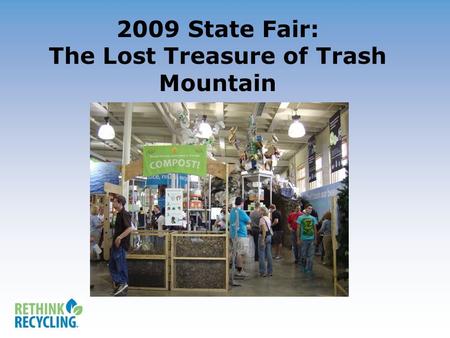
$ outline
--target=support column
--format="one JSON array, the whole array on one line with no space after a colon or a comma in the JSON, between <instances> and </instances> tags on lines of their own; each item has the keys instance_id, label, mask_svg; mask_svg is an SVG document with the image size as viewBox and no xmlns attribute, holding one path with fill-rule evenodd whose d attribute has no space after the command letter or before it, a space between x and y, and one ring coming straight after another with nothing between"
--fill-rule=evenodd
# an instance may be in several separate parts
<instances>
[{"instance_id":1,"label":"support column","mask_svg":"<svg viewBox=\"0 0 450 338\"><path fill-rule=\"evenodd\" d=\"M175 183L176 178L176 174L171 174L171 188L176 188L176 181ZM174 133L172 136L172 143L173 145L177 143L176 136Z\"/></svg>"},{"instance_id":2,"label":"support column","mask_svg":"<svg viewBox=\"0 0 450 338\"><path fill-rule=\"evenodd\" d=\"M129 182L124 180L125 176L125 172L124 167L130 163L131 143L132 116L133 107L133 103L126 103L125 109L124 122L123 142L122 159L122 194L128 202L129 190Z\"/></svg>"}]
</instances>

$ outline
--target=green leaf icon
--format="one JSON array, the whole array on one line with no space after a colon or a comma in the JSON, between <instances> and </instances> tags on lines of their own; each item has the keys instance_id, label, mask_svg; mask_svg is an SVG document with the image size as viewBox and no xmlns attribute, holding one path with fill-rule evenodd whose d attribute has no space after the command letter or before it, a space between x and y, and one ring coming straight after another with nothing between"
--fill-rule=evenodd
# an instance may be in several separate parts
<instances>
[{"instance_id":1,"label":"green leaf icon","mask_svg":"<svg viewBox=\"0 0 450 338\"><path fill-rule=\"evenodd\" d=\"M73 313L78 316L79 315L82 313L83 307L80 305L78 305L73 308Z\"/></svg>"}]
</instances>

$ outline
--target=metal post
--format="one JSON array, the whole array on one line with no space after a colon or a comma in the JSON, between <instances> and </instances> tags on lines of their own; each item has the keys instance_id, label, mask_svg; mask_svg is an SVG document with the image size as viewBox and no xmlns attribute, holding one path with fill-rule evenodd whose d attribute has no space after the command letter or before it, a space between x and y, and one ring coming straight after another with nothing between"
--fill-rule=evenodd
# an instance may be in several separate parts
<instances>
[{"instance_id":1,"label":"metal post","mask_svg":"<svg viewBox=\"0 0 450 338\"><path fill-rule=\"evenodd\" d=\"M272 204L272 182L273 184L272 180L272 176L270 176L270 195L269 193L270 197L270 204Z\"/></svg>"},{"instance_id":2,"label":"metal post","mask_svg":"<svg viewBox=\"0 0 450 338\"><path fill-rule=\"evenodd\" d=\"M257 195L258 193L257 198L257 202L261 203L259 202L261 202L260 197L261 183L261 179L260 179L261 177L259 173L258 172L257 179L258 177L257 183L258 181Z\"/></svg>"},{"instance_id":3,"label":"metal post","mask_svg":"<svg viewBox=\"0 0 450 338\"><path fill-rule=\"evenodd\" d=\"M175 180L176 174L172 174L171 177L171 188L175 188L176 187L175 184ZM176 136L174 133L172 136L172 144L175 145L176 143Z\"/></svg>"},{"instance_id":4,"label":"metal post","mask_svg":"<svg viewBox=\"0 0 450 338\"><path fill-rule=\"evenodd\" d=\"M209 209L209 213L207 210L207 214L209 214L209 230L212 230L211 213L211 185L212 177L213 176L209 175L209 195L208 199Z\"/></svg>"},{"instance_id":5,"label":"metal post","mask_svg":"<svg viewBox=\"0 0 450 338\"><path fill-rule=\"evenodd\" d=\"M125 107L124 121L123 138L122 162L122 194L128 202L129 198L129 182L125 180L125 166L130 163L131 143L132 118L133 105L132 103L127 103Z\"/></svg>"},{"instance_id":6,"label":"metal post","mask_svg":"<svg viewBox=\"0 0 450 338\"><path fill-rule=\"evenodd\" d=\"M187 220L187 230L190 231L191 231L190 213L190 179L190 175L187 175L187 200L186 198L187 204L187 214L186 212Z\"/></svg>"},{"instance_id":7,"label":"metal post","mask_svg":"<svg viewBox=\"0 0 450 338\"><path fill-rule=\"evenodd\" d=\"M244 193L245 189L245 184L244 186L245 179L243 175L241 178L241 196L243 200L245 199L244 197L245 191Z\"/></svg>"},{"instance_id":8,"label":"metal post","mask_svg":"<svg viewBox=\"0 0 450 338\"><path fill-rule=\"evenodd\" d=\"M229 192L228 187L228 164L225 164L226 168L225 183L225 224L226 244L226 275L227 281L226 279L227 291L228 289L230 284L228 278L230 277L228 276L229 270L229 245L230 237L229 239L228 221L229 217L228 210L228 203L229 201L228 196ZM234 277L235 276L232 276L232 281Z\"/></svg>"}]
</instances>

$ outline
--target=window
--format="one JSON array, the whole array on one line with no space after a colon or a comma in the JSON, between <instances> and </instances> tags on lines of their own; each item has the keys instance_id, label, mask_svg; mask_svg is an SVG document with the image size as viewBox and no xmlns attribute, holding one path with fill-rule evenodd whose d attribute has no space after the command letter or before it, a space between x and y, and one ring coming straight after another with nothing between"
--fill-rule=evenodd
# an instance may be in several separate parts
<instances>
[{"instance_id":1,"label":"window","mask_svg":"<svg viewBox=\"0 0 450 338\"><path fill-rule=\"evenodd\" d=\"M343 180L346 176L346 170L345 168L341 168L341 169L332 173L331 174L331 183L335 183ZM342 165L344 166L348 165L348 142L345 140L343 140L341 145L342 149Z\"/></svg>"},{"instance_id":2,"label":"window","mask_svg":"<svg viewBox=\"0 0 450 338\"><path fill-rule=\"evenodd\" d=\"M301 166L297 166L296 183L297 188L299 189L299 193L306 191L306 172L305 165L299 165Z\"/></svg>"},{"instance_id":3,"label":"window","mask_svg":"<svg viewBox=\"0 0 450 338\"><path fill-rule=\"evenodd\" d=\"M314 189L322 186L323 184L322 165L322 157L316 157L316 179L315 181L310 183L310 189Z\"/></svg>"}]
</instances>

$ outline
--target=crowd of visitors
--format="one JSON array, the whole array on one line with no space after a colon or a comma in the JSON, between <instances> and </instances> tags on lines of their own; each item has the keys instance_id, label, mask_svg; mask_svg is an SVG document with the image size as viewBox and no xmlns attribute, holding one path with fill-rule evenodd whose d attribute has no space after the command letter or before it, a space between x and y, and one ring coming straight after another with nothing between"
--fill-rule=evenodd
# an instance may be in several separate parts
<instances>
[{"instance_id":1,"label":"crowd of visitors","mask_svg":"<svg viewBox=\"0 0 450 338\"><path fill-rule=\"evenodd\" d=\"M231 209L229 221L230 227L230 236L233 248L237 277L248 277L248 273L244 271L245 260L249 249L249 233L253 239L254 249L254 261L259 262L259 276L264 277L269 277L273 275L273 261L282 259L281 253L284 235L284 226L281 213L277 208L275 204L271 204L268 209L263 205L257 202L254 204L254 208L249 215L242 209L243 205L242 198L238 197L235 201L235 206ZM319 222L318 215L310 203L301 206L297 205L287 216L287 227L292 249L293 263L300 266L301 270L306 274L312 274L313 268L314 256L321 256L322 264L331 265L331 211L326 212Z\"/></svg>"},{"instance_id":2,"label":"crowd of visitors","mask_svg":"<svg viewBox=\"0 0 450 338\"><path fill-rule=\"evenodd\" d=\"M231 243L231 260L235 277L246 279L251 275L244 270L250 246L249 239L249 233L252 237L254 250L254 261L258 263L259 277L273 277L273 260L282 260L281 250L283 245L284 228L288 229L292 249L293 263L299 266L305 274L312 275L314 255L321 255L323 265L330 265L332 257L331 232L331 211L326 212L319 221L317 213L311 204L297 205L287 216L287 225L283 223L283 217L275 204L271 204L268 208L257 201L249 215L243 210L244 202L241 197L237 197L233 207L228 211L229 223L229 231ZM113 295L126 295L128 287L128 272L126 258L129 245L129 237L133 227L130 213L125 210L126 199L122 196L118 195L112 199L114 228L109 267L114 287ZM90 226L91 238L91 259L100 259L103 230L103 211L95 206L91 206ZM159 230L165 229L164 209L158 205L154 205L153 209L146 215L141 207L138 216L138 227ZM226 218L226 211L224 207L218 217L218 229L225 230Z\"/></svg>"}]
</instances>

